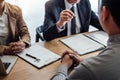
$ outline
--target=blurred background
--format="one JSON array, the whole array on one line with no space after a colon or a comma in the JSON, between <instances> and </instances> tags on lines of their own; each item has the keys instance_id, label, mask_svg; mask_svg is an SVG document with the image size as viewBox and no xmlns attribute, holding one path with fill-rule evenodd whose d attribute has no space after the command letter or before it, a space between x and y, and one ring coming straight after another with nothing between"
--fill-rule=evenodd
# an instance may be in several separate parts
<instances>
[{"instance_id":1,"label":"blurred background","mask_svg":"<svg viewBox=\"0 0 120 80\"><path fill-rule=\"evenodd\" d=\"M45 12L44 7L45 2L49 0L4 0L12 4L18 5L22 10L23 16L26 23L28 27L30 34L31 38L31 42L34 43L35 43L35 34L36 32L35 31L36 27L41 26L39 25L43 24L44 16ZM91 6L93 11L97 14L98 4L98 0L90 0ZM95 30L95 28L91 27L90 26L90 31Z\"/></svg>"}]
</instances>

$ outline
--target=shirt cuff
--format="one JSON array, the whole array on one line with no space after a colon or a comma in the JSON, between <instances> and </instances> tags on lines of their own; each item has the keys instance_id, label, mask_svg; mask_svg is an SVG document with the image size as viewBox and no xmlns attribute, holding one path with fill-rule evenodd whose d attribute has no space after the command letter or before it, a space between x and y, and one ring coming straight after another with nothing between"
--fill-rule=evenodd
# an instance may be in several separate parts
<instances>
[{"instance_id":1,"label":"shirt cuff","mask_svg":"<svg viewBox=\"0 0 120 80\"><path fill-rule=\"evenodd\" d=\"M59 33L64 30L65 30L65 26L61 28L60 28L57 26L56 26Z\"/></svg>"}]
</instances>

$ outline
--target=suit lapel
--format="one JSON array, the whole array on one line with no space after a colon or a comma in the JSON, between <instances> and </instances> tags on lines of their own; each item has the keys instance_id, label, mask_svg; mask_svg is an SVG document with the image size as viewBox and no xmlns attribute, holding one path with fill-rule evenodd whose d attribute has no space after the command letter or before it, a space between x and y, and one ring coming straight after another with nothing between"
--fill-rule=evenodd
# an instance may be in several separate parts
<instances>
[{"instance_id":1,"label":"suit lapel","mask_svg":"<svg viewBox=\"0 0 120 80\"><path fill-rule=\"evenodd\" d=\"M84 20L84 16L82 12L82 7L79 2L77 5L79 18L80 19L81 27L82 28Z\"/></svg>"},{"instance_id":2,"label":"suit lapel","mask_svg":"<svg viewBox=\"0 0 120 80\"><path fill-rule=\"evenodd\" d=\"M15 38L15 25L13 24L16 24L16 19L10 16L8 18L9 25L13 38L14 40Z\"/></svg>"},{"instance_id":3,"label":"suit lapel","mask_svg":"<svg viewBox=\"0 0 120 80\"><path fill-rule=\"evenodd\" d=\"M65 8L65 4L64 0L58 0L58 4L60 5L61 10L64 10Z\"/></svg>"}]
</instances>

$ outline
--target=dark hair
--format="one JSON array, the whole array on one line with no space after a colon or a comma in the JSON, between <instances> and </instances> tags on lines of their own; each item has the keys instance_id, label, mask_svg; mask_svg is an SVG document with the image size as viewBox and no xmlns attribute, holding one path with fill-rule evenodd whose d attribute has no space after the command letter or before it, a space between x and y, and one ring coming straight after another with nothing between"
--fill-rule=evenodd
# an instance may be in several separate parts
<instances>
[{"instance_id":1,"label":"dark hair","mask_svg":"<svg viewBox=\"0 0 120 80\"><path fill-rule=\"evenodd\" d=\"M115 22L119 27L120 29L120 7L119 9L120 5L120 0L101 0L98 2L101 3L99 6L103 7L101 6L106 6L109 10ZM99 7L99 8L100 8L101 7Z\"/></svg>"}]
</instances>

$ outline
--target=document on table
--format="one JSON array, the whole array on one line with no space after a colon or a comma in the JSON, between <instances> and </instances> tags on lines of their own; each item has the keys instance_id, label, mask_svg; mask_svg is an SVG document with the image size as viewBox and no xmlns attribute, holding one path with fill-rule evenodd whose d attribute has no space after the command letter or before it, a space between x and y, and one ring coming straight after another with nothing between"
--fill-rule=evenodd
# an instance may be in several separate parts
<instances>
[{"instance_id":1,"label":"document on table","mask_svg":"<svg viewBox=\"0 0 120 80\"><path fill-rule=\"evenodd\" d=\"M104 45L105 46L107 46L108 34L106 32L102 31L94 31L96 32L92 32L88 34L85 34L85 35L94 40Z\"/></svg>"},{"instance_id":2,"label":"document on table","mask_svg":"<svg viewBox=\"0 0 120 80\"><path fill-rule=\"evenodd\" d=\"M83 55L87 53L93 52L99 50L106 48L105 47L105 46L88 37L82 34L78 34L78 35L68 38L59 40L74 51L77 51L79 53L77 54ZM98 38L100 37L98 36L97 36Z\"/></svg>"},{"instance_id":3,"label":"document on table","mask_svg":"<svg viewBox=\"0 0 120 80\"><path fill-rule=\"evenodd\" d=\"M41 68L61 58L60 57L60 56L45 48L37 44L35 44L30 47L24 50L22 53L18 54L18 56L26 61L34 66L38 68Z\"/></svg>"}]
</instances>

